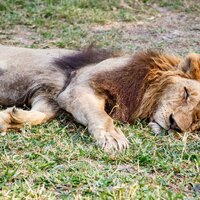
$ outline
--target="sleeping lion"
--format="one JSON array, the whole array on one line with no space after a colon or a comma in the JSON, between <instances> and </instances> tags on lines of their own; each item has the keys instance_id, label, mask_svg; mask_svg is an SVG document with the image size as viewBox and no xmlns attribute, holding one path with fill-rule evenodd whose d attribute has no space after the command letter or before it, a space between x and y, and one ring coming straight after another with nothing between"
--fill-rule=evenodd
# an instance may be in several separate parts
<instances>
[{"instance_id":1,"label":"sleeping lion","mask_svg":"<svg viewBox=\"0 0 200 200\"><path fill-rule=\"evenodd\" d=\"M31 49L12 47L0 46L0 105L8 108L0 112L0 131L5 132L9 129L17 129L22 127L26 123L33 125L44 123L54 118L63 110L71 113L76 121L88 127L88 130L100 146L107 151L128 149L129 143L122 131L113 124L113 118L124 122L133 123L137 119L146 119L150 121L149 125L157 135L163 130L174 130L180 132L197 130L200 126L200 84L199 77L200 57L196 54L190 54L184 59L151 50L137 53L133 55L123 56L114 56L106 50L99 50L91 47L82 51L76 51L57 49ZM27 110L17 108L21 106L26 105L31 108Z\"/></svg>"}]
</instances>

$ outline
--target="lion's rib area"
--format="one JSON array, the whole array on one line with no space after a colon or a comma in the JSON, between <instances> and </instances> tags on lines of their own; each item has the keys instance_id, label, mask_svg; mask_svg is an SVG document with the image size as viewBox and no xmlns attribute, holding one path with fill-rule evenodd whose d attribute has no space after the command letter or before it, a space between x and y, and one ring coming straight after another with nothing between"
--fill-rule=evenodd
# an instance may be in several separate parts
<instances>
[{"instance_id":1,"label":"lion's rib area","mask_svg":"<svg viewBox=\"0 0 200 200\"><path fill-rule=\"evenodd\" d=\"M106 107L108 114L110 111L113 118L127 122L133 122L137 118L146 118L150 117L152 111L154 106L156 106L163 90L170 82L168 77L176 74L180 74L180 76L184 76L180 71L175 72L177 68L175 67L180 63L180 59L174 56L170 56L159 52L149 50L145 52L140 52L133 55L131 60L128 65L122 68L118 68L109 72L102 72L98 73L92 78L91 83L92 87L101 95L101 94L107 97L107 102Z\"/></svg>"}]
</instances>

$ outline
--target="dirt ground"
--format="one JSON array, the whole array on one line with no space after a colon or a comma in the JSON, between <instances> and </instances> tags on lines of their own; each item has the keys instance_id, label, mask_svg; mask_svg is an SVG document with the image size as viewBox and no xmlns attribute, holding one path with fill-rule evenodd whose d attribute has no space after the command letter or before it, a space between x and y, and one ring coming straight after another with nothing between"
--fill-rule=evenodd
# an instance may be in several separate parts
<instances>
[{"instance_id":1,"label":"dirt ground","mask_svg":"<svg viewBox=\"0 0 200 200\"><path fill-rule=\"evenodd\" d=\"M200 53L200 17L195 14L176 13L166 9L167 8L156 8L159 10L159 14L150 17L145 19L146 20L139 21L135 23L116 23L108 25L95 27L91 30L98 32L99 31L108 31L113 28L117 28L118 29L123 30L122 41L125 41L135 45L136 49L157 48L161 48L167 51L180 54L184 54L190 52L194 52Z\"/></svg>"},{"instance_id":2,"label":"dirt ground","mask_svg":"<svg viewBox=\"0 0 200 200\"><path fill-rule=\"evenodd\" d=\"M135 22L114 22L103 25L92 25L89 29L91 35L105 34L105 33L113 30L114 29L119 31L120 36L118 36L120 40L121 46L122 51L131 46L128 51L135 51L139 49L155 48L159 48L163 49L168 52L177 53L181 55L191 52L200 52L200 17L195 13L184 13L172 11L165 8L155 7L158 13L153 16L149 16ZM23 25L17 25L11 30L0 30L0 43L8 45L31 46L36 43L41 45L38 46L42 48L47 45L49 47L54 47L53 42L49 40L44 41L41 36L39 32L35 29L29 28Z\"/></svg>"}]
</instances>

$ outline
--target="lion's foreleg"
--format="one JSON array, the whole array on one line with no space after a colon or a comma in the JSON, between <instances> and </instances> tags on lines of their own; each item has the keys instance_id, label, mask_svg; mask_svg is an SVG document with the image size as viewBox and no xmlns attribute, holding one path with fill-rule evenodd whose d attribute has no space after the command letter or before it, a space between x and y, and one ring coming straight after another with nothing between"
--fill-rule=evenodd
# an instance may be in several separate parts
<instances>
[{"instance_id":1,"label":"lion's foreleg","mask_svg":"<svg viewBox=\"0 0 200 200\"><path fill-rule=\"evenodd\" d=\"M113 121L113 119L104 111L105 101L104 99L92 94L88 94L82 93L76 99L75 97L66 110L71 113L78 122L88 127L89 132L92 134L98 144L103 147L106 151L115 150L120 150L124 149L128 147L128 141L124 135L121 130L114 126Z\"/></svg>"}]
</instances>

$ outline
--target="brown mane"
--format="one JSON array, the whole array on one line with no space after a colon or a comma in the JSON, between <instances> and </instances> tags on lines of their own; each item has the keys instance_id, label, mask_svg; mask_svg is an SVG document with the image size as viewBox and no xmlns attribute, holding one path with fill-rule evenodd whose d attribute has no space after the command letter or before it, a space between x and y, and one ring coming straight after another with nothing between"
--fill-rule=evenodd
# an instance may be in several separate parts
<instances>
[{"instance_id":1,"label":"brown mane","mask_svg":"<svg viewBox=\"0 0 200 200\"><path fill-rule=\"evenodd\" d=\"M127 122L131 122L138 118L147 118L151 116L153 108L158 104L161 94L166 86L171 83L170 77L175 75L186 76L183 72L179 71L176 66L180 63L180 59L174 56L170 56L163 53L149 50L145 52L141 52L134 55L129 64L125 67L118 69L114 71L106 72L95 75L92 80L92 85L95 89L95 90L101 94L106 94L107 100L107 111L112 113L110 114L115 118Z\"/></svg>"}]
</instances>

